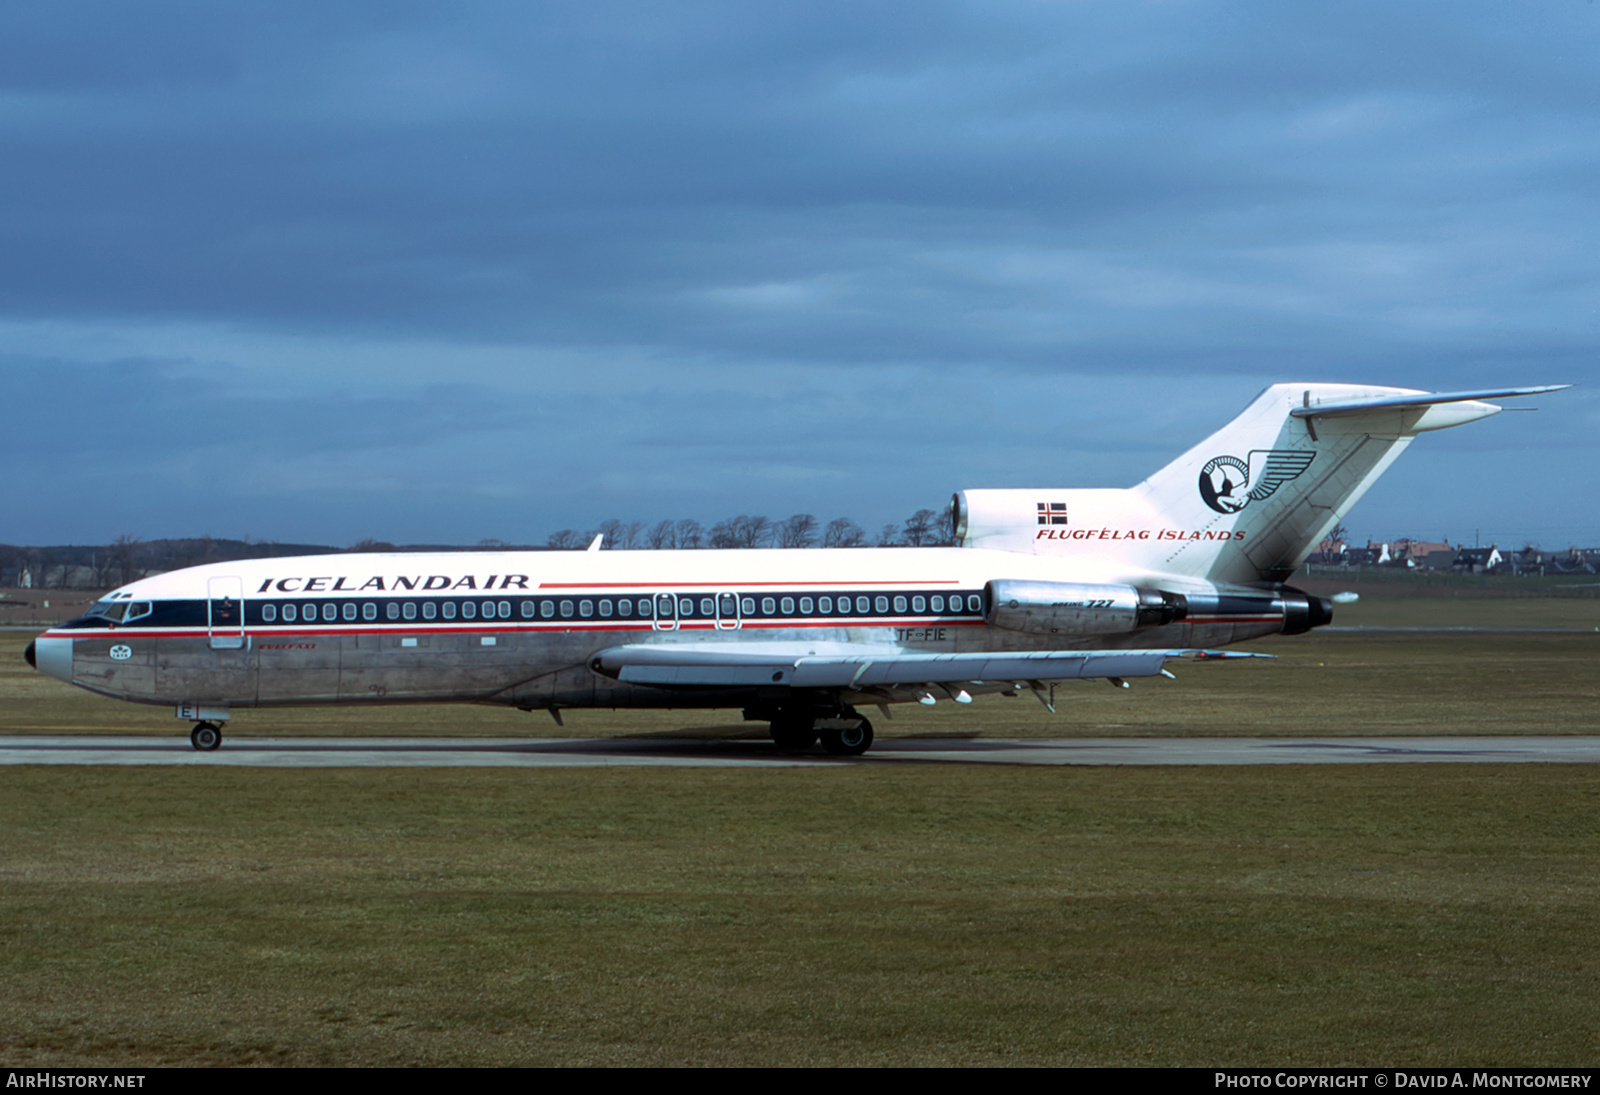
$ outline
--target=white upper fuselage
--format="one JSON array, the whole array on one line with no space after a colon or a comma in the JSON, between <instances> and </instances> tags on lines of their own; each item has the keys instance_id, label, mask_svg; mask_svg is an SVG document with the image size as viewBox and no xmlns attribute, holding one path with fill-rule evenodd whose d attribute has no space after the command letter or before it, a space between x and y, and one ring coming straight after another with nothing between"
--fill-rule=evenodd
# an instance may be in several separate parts
<instances>
[{"instance_id":1,"label":"white upper fuselage","mask_svg":"<svg viewBox=\"0 0 1600 1095\"><path fill-rule=\"evenodd\" d=\"M140 601L205 599L211 578L239 577L245 599L322 598L422 595L462 597L488 594L659 591L855 588L981 588L987 581L1005 578L1123 584L1159 581L1165 588L1209 588L1209 584L1133 571L1122 561L1104 558L1072 559L999 550L947 548L858 548L854 549L805 549L399 553L302 556L208 564L148 577L116 589L107 599Z\"/></svg>"}]
</instances>

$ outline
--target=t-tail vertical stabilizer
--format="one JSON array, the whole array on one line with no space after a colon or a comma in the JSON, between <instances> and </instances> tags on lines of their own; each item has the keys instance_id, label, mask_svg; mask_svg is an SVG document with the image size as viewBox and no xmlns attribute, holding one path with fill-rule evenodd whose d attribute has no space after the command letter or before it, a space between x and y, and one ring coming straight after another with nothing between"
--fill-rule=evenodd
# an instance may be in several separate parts
<instances>
[{"instance_id":1,"label":"t-tail vertical stabilizer","mask_svg":"<svg viewBox=\"0 0 1600 1095\"><path fill-rule=\"evenodd\" d=\"M1471 422L1499 413L1502 407L1481 400L1559 390L1557 386L1446 393L1358 385L1289 383L1269 386L1232 422L1132 490L1186 537L1170 544L1154 569L1224 583L1281 582L1288 578L1321 539L1329 533L1418 434Z\"/></svg>"},{"instance_id":2,"label":"t-tail vertical stabilizer","mask_svg":"<svg viewBox=\"0 0 1600 1095\"><path fill-rule=\"evenodd\" d=\"M1132 489L964 491L956 497L958 532L962 545L1069 557L1088 581L1121 581L1155 573L1207 583L1252 584L1283 582L1419 433L1471 422L1502 410L1484 399L1555 391L1566 385L1449 393L1342 384L1285 383L1268 387L1232 422Z\"/></svg>"}]
</instances>

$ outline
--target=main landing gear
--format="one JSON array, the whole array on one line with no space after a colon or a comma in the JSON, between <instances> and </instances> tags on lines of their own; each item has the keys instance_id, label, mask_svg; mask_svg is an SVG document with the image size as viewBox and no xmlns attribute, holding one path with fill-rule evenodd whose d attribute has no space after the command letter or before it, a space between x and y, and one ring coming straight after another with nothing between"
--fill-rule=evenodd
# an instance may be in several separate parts
<instances>
[{"instance_id":1,"label":"main landing gear","mask_svg":"<svg viewBox=\"0 0 1600 1095\"><path fill-rule=\"evenodd\" d=\"M818 717L810 713L780 713L770 721L770 734L779 749L788 752L804 752L820 741L825 751L836 756L860 756L872 746L874 738L871 722L851 710L847 710L836 717Z\"/></svg>"},{"instance_id":2,"label":"main landing gear","mask_svg":"<svg viewBox=\"0 0 1600 1095\"><path fill-rule=\"evenodd\" d=\"M221 744L222 736L220 725L206 720L196 723L191 733L191 742L195 750L207 752L217 750Z\"/></svg>"}]
</instances>

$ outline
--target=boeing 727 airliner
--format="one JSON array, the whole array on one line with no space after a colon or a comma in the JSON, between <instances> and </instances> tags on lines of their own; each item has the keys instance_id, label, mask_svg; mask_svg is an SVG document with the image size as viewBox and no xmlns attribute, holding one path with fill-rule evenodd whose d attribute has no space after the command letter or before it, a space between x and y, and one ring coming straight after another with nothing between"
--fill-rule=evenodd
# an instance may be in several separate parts
<instances>
[{"instance_id":1,"label":"boeing 727 airliner","mask_svg":"<svg viewBox=\"0 0 1600 1095\"><path fill-rule=\"evenodd\" d=\"M1300 634L1331 620L1332 604L1283 583L1417 434L1486 418L1502 409L1482 400L1555 391L1557 386L1446 393L1332 384L1280 384L1267 388L1233 422L1133 489L969 490L956 495L958 548L353 554L218 563L144 578L113 591L83 616L42 633L27 647L27 660L45 673L115 699L174 706L198 750L216 749L231 709L321 704L484 703L551 712L583 707L742 708L747 719L766 721L779 748L859 755L872 745L873 728L859 709L910 701L967 703L976 694L1032 692L1049 705L1057 681L1155 677L1169 660L1230 657L1211 648L1274 633Z\"/></svg>"}]
</instances>

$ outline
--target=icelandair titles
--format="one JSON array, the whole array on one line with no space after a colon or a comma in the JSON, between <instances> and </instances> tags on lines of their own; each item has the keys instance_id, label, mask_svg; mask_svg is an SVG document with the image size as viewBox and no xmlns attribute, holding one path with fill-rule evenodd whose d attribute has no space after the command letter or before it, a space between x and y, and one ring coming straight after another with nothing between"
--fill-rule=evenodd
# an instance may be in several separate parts
<instances>
[{"instance_id":1,"label":"icelandair titles","mask_svg":"<svg viewBox=\"0 0 1600 1095\"><path fill-rule=\"evenodd\" d=\"M491 574L480 583L473 574L457 578L442 575L422 576L373 576L357 586L349 576L290 577L279 579L267 578L255 592L262 594L276 591L286 593L335 592L353 593L378 592L483 590L528 589L529 576L520 574L498 575Z\"/></svg>"}]
</instances>

